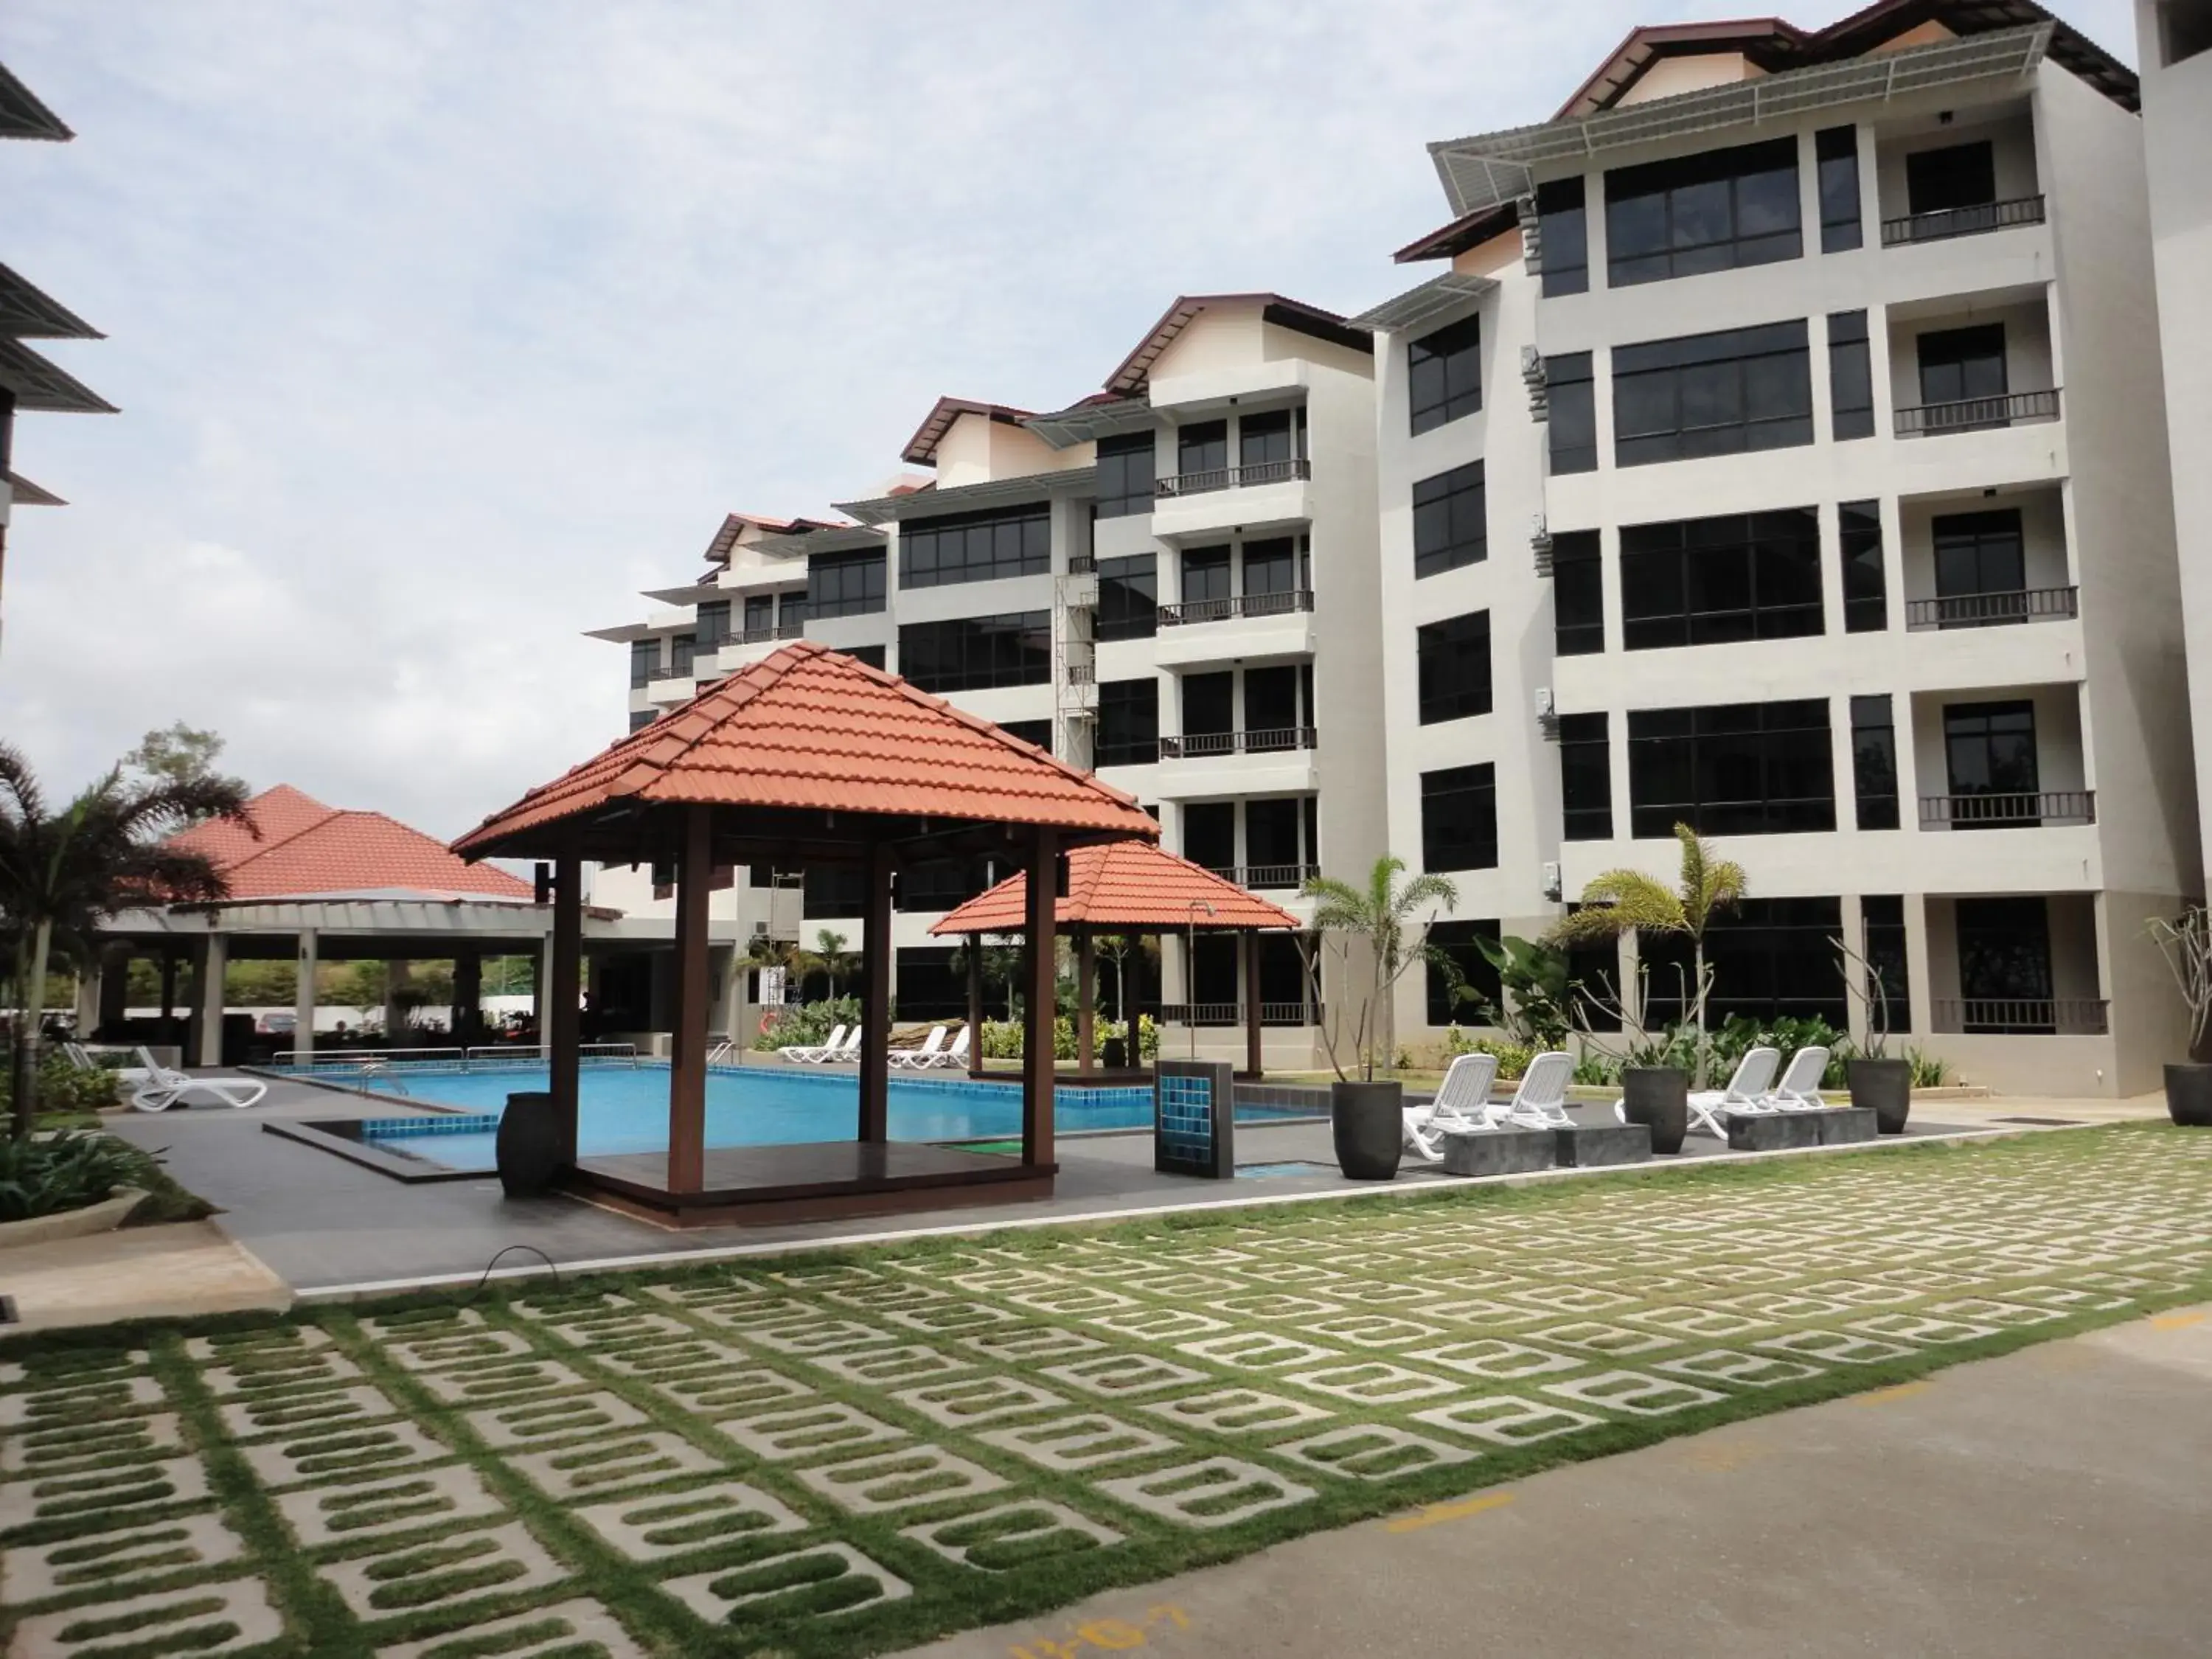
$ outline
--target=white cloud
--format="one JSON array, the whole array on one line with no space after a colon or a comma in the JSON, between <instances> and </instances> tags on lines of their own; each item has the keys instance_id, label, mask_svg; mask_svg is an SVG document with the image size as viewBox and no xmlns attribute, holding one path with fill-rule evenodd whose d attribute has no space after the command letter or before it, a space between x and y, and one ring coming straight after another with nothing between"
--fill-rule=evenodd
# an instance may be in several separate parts
<instances>
[{"instance_id":1,"label":"white cloud","mask_svg":"<svg viewBox=\"0 0 2212 1659\"><path fill-rule=\"evenodd\" d=\"M0 255L113 337L52 351L126 410L119 418L24 417L15 464L76 504L18 512L10 540L0 726L61 784L87 778L149 728L180 717L223 731L238 770L452 834L622 729L626 661L579 633L637 613L636 590L687 576L725 509L807 513L872 489L939 392L1046 406L1090 391L1176 292L1262 287L1354 309L1405 283L1389 251L1448 218L1424 142L1543 118L1644 12L1617 0L1548 9L1494 0L1125 0L1108 9L954 0L933 8L608 0L202 0L193 5L17 0L0 27L0 54L81 133L77 143L0 149ZM2080 0L2060 9L2124 56L2132 25L2122 0ZM1735 0L1698 0L1667 15L1733 15Z\"/></svg>"}]
</instances>

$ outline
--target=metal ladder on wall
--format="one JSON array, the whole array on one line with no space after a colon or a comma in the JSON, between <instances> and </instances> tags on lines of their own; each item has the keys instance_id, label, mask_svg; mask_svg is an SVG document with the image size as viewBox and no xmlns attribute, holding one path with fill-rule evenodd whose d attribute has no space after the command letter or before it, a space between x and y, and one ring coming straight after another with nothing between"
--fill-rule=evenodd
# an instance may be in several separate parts
<instances>
[{"instance_id":1,"label":"metal ladder on wall","mask_svg":"<svg viewBox=\"0 0 2212 1659\"><path fill-rule=\"evenodd\" d=\"M1099 594L1095 558L1087 553L1070 556L1067 569L1056 576L1053 623L1053 678L1055 698L1054 753L1068 764L1089 770L1092 766L1098 696L1096 667L1095 619Z\"/></svg>"}]
</instances>

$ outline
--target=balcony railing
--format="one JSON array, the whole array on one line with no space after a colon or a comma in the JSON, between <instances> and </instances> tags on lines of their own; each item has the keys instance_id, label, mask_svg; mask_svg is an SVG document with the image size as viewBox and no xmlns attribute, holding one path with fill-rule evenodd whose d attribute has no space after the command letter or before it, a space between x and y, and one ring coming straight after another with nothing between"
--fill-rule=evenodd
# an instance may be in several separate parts
<instances>
[{"instance_id":1,"label":"balcony railing","mask_svg":"<svg viewBox=\"0 0 2212 1659\"><path fill-rule=\"evenodd\" d=\"M1301 458L1210 469L1161 477L1154 484L1156 496L1162 499L1183 497L1236 488L1310 478L1310 459Z\"/></svg>"},{"instance_id":2,"label":"balcony railing","mask_svg":"<svg viewBox=\"0 0 2212 1659\"><path fill-rule=\"evenodd\" d=\"M1204 1027L1239 1027L1245 1022L1246 1008L1242 1002L1221 1003L1163 1003L1159 1015L1160 1023ZM1261 1002L1261 1022L1263 1026L1297 1027L1321 1024L1324 1013L1322 1005L1295 1002Z\"/></svg>"},{"instance_id":3,"label":"balcony railing","mask_svg":"<svg viewBox=\"0 0 2212 1659\"><path fill-rule=\"evenodd\" d=\"M783 620L773 625L746 627L732 635L725 643L751 645L779 640L796 639L803 635L805 626L804 616L787 613Z\"/></svg>"},{"instance_id":4,"label":"balcony railing","mask_svg":"<svg viewBox=\"0 0 2212 1659\"><path fill-rule=\"evenodd\" d=\"M2048 998L2045 999L1934 999L1931 1003L1932 1022L1936 1031L1966 1034L2027 1034L2100 1036L2108 1033L2108 1001L2103 999Z\"/></svg>"},{"instance_id":5,"label":"balcony railing","mask_svg":"<svg viewBox=\"0 0 2212 1659\"><path fill-rule=\"evenodd\" d=\"M1073 575L1088 575L1097 574L1097 563L1095 554L1071 554L1067 562L1067 574Z\"/></svg>"},{"instance_id":6,"label":"balcony railing","mask_svg":"<svg viewBox=\"0 0 2212 1659\"><path fill-rule=\"evenodd\" d=\"M2007 428L2017 422L2053 420L2060 414L2060 389L2054 388L1900 408L1894 412L1894 431L1899 437Z\"/></svg>"},{"instance_id":7,"label":"balcony railing","mask_svg":"<svg viewBox=\"0 0 2212 1659\"><path fill-rule=\"evenodd\" d=\"M1224 732L1162 736L1158 739L1161 758L1170 760L1236 754L1273 753L1315 748L1317 738L1316 727L1293 726Z\"/></svg>"},{"instance_id":8,"label":"balcony railing","mask_svg":"<svg viewBox=\"0 0 2212 1659\"><path fill-rule=\"evenodd\" d=\"M2045 198L2039 195L1912 215L1882 221L1881 242L1887 246L1927 242L2045 222Z\"/></svg>"},{"instance_id":9,"label":"balcony railing","mask_svg":"<svg viewBox=\"0 0 2212 1659\"><path fill-rule=\"evenodd\" d=\"M1919 817L1922 828L1971 829L2094 823L2094 791L2060 791L2057 792L1970 793L1920 797Z\"/></svg>"},{"instance_id":10,"label":"balcony railing","mask_svg":"<svg viewBox=\"0 0 2212 1659\"><path fill-rule=\"evenodd\" d=\"M1244 617L1261 617L1312 611L1315 599L1311 589L1301 588L1214 599L1186 601L1158 606L1157 623L1162 627Z\"/></svg>"},{"instance_id":11,"label":"balcony railing","mask_svg":"<svg viewBox=\"0 0 2212 1659\"><path fill-rule=\"evenodd\" d=\"M1206 866L1211 873L1251 890L1279 890L1301 889L1305 881L1319 874L1319 866L1309 864L1290 863L1243 866Z\"/></svg>"},{"instance_id":12,"label":"balcony railing","mask_svg":"<svg viewBox=\"0 0 2212 1659\"><path fill-rule=\"evenodd\" d=\"M1980 627L2072 618L2078 615L2076 587L2065 586L1949 596L1929 599L1907 600L1906 610L1909 629L1935 629Z\"/></svg>"}]
</instances>

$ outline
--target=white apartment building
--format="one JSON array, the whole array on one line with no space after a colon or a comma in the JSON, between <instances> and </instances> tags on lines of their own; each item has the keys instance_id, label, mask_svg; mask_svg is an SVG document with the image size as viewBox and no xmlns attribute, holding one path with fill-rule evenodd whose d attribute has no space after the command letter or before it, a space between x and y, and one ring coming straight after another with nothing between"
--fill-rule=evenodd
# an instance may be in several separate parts
<instances>
[{"instance_id":1,"label":"white apartment building","mask_svg":"<svg viewBox=\"0 0 2212 1659\"><path fill-rule=\"evenodd\" d=\"M1817 33L1770 21L1638 29L1547 124L1431 146L1455 219L1398 255L1442 272L1352 321L1265 293L1181 298L1092 396L1050 414L943 398L902 453L931 476L840 507L847 524L729 520L699 583L648 595L664 609L601 636L630 643L635 721L800 633L866 656L1104 776L1157 810L1166 846L1289 905L1311 869L1357 878L1385 850L1454 878L1460 897L1437 935L1477 986L1495 986L1474 939L1541 933L1593 875L1624 865L1673 879L1676 822L1692 823L1748 869L1752 901L1715 930L1716 1012L1819 1016L1865 1036L1871 1005L1837 957L1837 939L1881 966L1888 1030L1983 1082L2059 1095L2147 1091L2180 1043L2182 1017L2142 924L2203 891L2142 141L2131 72L2027 0L1888 0ZM895 930L900 1012L957 1012L962 994L927 927L986 873L908 872ZM798 902L737 873L715 912L732 935L847 927L828 872ZM1225 1027L1242 990L1234 948L1164 951L1165 1012ZM1278 940L1261 963L1271 1066L1315 1061L1295 948ZM1395 1009L1401 1042L1433 1041L1465 1010L1440 972L1415 972ZM650 915L649 872L608 872L595 897ZM1670 952L1646 950L1655 1018L1678 987ZM1579 965L1633 990L1632 956L1604 951Z\"/></svg>"}]
</instances>

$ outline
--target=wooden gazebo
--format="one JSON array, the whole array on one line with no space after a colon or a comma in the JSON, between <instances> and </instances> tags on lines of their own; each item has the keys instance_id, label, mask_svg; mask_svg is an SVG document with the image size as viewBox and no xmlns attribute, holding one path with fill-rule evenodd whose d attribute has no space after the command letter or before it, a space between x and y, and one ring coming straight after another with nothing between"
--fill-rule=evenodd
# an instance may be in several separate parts
<instances>
[{"instance_id":1,"label":"wooden gazebo","mask_svg":"<svg viewBox=\"0 0 2212 1659\"><path fill-rule=\"evenodd\" d=\"M1074 942L1079 994L1076 1023L1078 1072L1090 1074L1095 1067L1096 936L1099 933L1234 933L1243 939L1247 1071L1255 1078L1263 1071L1258 938L1262 930L1295 930L1301 926L1296 916L1215 873L1146 841L1124 841L1087 846L1069 854L1066 892L1054 905L1053 925L1070 930ZM931 927L933 935L967 937L970 1029L980 1030L983 994L981 940L984 935L1028 935L1031 924L1029 877L1019 872L960 906ZM971 1045L971 1066L980 1076L981 1043Z\"/></svg>"},{"instance_id":2,"label":"wooden gazebo","mask_svg":"<svg viewBox=\"0 0 2212 1659\"><path fill-rule=\"evenodd\" d=\"M554 984L575 983L580 957L580 868L583 861L672 866L676 879L676 996L667 1152L591 1157L576 1147L579 1016L571 997L550 998L551 1082L567 1181L627 1206L689 1223L927 1207L956 1187L962 1202L1048 1194L1055 1166L1053 1141L1054 908L1047 898L1030 918L1021 1161L889 1140L887 1043L891 997L891 901L893 872L921 860L1012 856L1038 878L1030 890L1049 896L1065 853L1103 840L1157 837L1158 825L1131 798L891 675L810 641L783 647L491 817L453 845L466 858L500 856L550 860L554 867ZM715 869L757 863L793 868L839 864L866 872L862 939L864 1026L856 1141L709 1149L704 1143L709 891Z\"/></svg>"}]
</instances>

